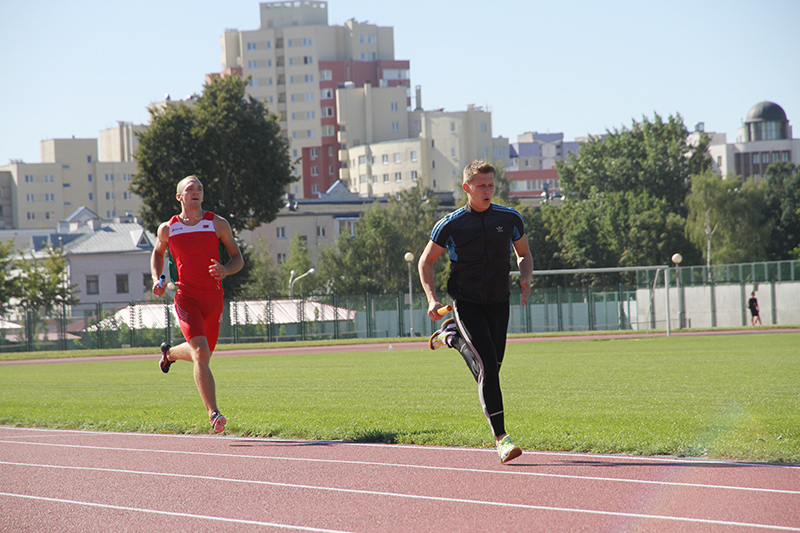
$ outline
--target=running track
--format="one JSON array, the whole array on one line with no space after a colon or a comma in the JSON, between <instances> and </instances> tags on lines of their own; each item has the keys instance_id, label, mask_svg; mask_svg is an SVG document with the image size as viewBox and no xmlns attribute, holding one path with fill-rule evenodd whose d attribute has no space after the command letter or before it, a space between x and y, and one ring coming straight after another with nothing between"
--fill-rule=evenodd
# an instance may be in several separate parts
<instances>
[{"instance_id":1,"label":"running track","mask_svg":"<svg viewBox=\"0 0 800 533\"><path fill-rule=\"evenodd\" d=\"M0 427L0 532L78 531L82 533L116 531L387 531L485 532L540 531L651 532L800 531L800 467L673 458L529 452L508 465L499 465L495 450L397 445L263 439L217 436L161 435Z\"/></svg>"}]
</instances>

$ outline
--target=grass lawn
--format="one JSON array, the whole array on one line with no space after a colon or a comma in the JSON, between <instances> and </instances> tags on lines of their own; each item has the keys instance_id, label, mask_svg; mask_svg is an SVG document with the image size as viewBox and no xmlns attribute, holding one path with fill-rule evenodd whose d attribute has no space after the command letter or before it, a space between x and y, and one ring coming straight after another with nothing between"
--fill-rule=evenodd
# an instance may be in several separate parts
<instances>
[{"instance_id":1,"label":"grass lawn","mask_svg":"<svg viewBox=\"0 0 800 533\"><path fill-rule=\"evenodd\" d=\"M554 341L509 344L502 372L507 431L525 449L689 456L800 463L800 333L775 333L758 335L725 335ZM480 409L476 385L461 358L454 350L423 351L394 343L394 350L317 354L216 357L212 362L220 408L228 418L228 433L237 435L451 445L481 447L493 444L489 427ZM187 362L177 362L167 376L159 372L155 355L152 360L93 362L0 366L0 424L8 425L120 431L207 433L211 431Z\"/></svg>"}]
</instances>

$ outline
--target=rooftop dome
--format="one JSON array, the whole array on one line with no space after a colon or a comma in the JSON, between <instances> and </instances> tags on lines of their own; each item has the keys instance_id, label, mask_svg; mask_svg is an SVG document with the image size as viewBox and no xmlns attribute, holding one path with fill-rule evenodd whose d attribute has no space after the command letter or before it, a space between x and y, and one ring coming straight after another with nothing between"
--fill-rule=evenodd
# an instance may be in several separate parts
<instances>
[{"instance_id":1,"label":"rooftop dome","mask_svg":"<svg viewBox=\"0 0 800 533\"><path fill-rule=\"evenodd\" d=\"M787 118L785 112L782 107L775 103L767 101L763 101L753 106L749 111L746 117L745 123L767 121L775 121L786 122Z\"/></svg>"}]
</instances>

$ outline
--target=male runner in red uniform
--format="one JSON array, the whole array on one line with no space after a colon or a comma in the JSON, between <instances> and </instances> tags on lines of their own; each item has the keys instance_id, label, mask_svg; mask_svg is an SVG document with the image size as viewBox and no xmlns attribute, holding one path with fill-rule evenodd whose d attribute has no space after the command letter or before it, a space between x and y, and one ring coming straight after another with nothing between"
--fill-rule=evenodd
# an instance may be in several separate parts
<instances>
[{"instance_id":1,"label":"male runner in red uniform","mask_svg":"<svg viewBox=\"0 0 800 533\"><path fill-rule=\"evenodd\" d=\"M164 258L168 247L175 262L178 273L178 282L174 302L181 330L187 342L171 348L167 341L161 345L162 356L159 365L165 374L176 359L194 362L194 378L202 400L207 410L213 428L216 433L222 432L227 420L219 411L216 403L215 384L209 365L211 356L218 339L223 308L223 292L221 280L241 270L244 264L243 258L233 236L229 223L224 218L202 209L203 185L197 177L189 176L177 183L176 198L181 204L181 212L159 226L157 233L157 241L151 256L151 272L154 282L153 293L161 297L167 288L158 282L164 267ZM221 241L230 256L230 260L224 265L219 262L219 245Z\"/></svg>"}]
</instances>

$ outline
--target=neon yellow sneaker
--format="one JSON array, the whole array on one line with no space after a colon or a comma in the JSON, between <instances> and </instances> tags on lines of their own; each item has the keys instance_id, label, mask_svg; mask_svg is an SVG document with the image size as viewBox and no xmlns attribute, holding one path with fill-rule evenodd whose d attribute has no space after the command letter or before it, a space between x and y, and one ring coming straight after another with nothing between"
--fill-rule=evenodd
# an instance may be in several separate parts
<instances>
[{"instance_id":1,"label":"neon yellow sneaker","mask_svg":"<svg viewBox=\"0 0 800 533\"><path fill-rule=\"evenodd\" d=\"M507 434L501 440L497 441L497 449L501 463L505 463L520 456L522 454L522 450L517 446L513 442Z\"/></svg>"},{"instance_id":2,"label":"neon yellow sneaker","mask_svg":"<svg viewBox=\"0 0 800 533\"><path fill-rule=\"evenodd\" d=\"M449 318L443 322L441 327L430 336L429 343L430 350L434 350L444 346L449 348L450 346L447 341L450 337L454 336L457 331L457 327L454 318Z\"/></svg>"}]
</instances>

